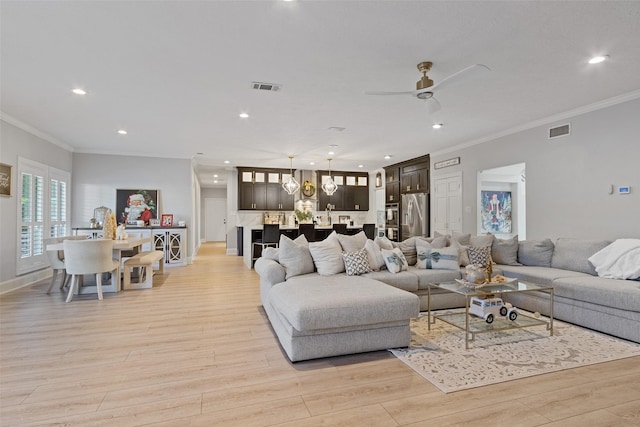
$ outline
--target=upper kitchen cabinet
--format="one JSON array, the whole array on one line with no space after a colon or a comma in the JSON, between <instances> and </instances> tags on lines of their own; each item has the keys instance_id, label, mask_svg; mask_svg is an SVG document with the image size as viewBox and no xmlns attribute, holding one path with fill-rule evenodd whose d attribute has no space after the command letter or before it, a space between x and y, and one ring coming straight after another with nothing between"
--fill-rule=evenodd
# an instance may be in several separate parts
<instances>
[{"instance_id":1,"label":"upper kitchen cabinet","mask_svg":"<svg viewBox=\"0 0 640 427\"><path fill-rule=\"evenodd\" d=\"M282 187L283 179L287 179L290 175L290 170L250 168L238 167L238 210L294 210L294 196L286 193Z\"/></svg>"},{"instance_id":2,"label":"upper kitchen cabinet","mask_svg":"<svg viewBox=\"0 0 640 427\"><path fill-rule=\"evenodd\" d=\"M392 166L388 167L385 167L385 203L399 203L400 199L400 168L397 166Z\"/></svg>"},{"instance_id":3,"label":"upper kitchen cabinet","mask_svg":"<svg viewBox=\"0 0 640 427\"><path fill-rule=\"evenodd\" d=\"M322 190L322 186L329 177L329 171L317 171L317 183L319 203L318 210L325 210L330 204L332 210L345 211L369 211L369 175L365 172L354 172L332 171L331 176L338 186L338 188L334 194L329 196Z\"/></svg>"},{"instance_id":4,"label":"upper kitchen cabinet","mask_svg":"<svg viewBox=\"0 0 640 427\"><path fill-rule=\"evenodd\" d=\"M404 166L402 168L400 189L402 193L412 193L419 192L421 193L428 192L429 162L425 164L416 164Z\"/></svg>"}]
</instances>

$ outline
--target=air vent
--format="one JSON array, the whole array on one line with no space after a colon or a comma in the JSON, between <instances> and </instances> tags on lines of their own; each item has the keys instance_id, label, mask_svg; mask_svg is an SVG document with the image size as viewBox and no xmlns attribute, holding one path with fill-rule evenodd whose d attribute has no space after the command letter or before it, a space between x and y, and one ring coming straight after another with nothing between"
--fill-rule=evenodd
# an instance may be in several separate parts
<instances>
[{"instance_id":1,"label":"air vent","mask_svg":"<svg viewBox=\"0 0 640 427\"><path fill-rule=\"evenodd\" d=\"M549 129L548 139L553 139L569 135L570 133L570 124L566 124L552 128Z\"/></svg>"},{"instance_id":2,"label":"air vent","mask_svg":"<svg viewBox=\"0 0 640 427\"><path fill-rule=\"evenodd\" d=\"M272 91L276 92L281 90L282 86L283 85L277 84L268 83L260 82L252 82L252 88L257 90Z\"/></svg>"}]
</instances>

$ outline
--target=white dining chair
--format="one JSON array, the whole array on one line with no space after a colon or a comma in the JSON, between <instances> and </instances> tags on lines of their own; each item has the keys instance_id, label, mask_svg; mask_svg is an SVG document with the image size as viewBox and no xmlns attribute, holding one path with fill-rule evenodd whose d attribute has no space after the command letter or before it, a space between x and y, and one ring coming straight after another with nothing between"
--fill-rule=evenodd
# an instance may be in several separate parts
<instances>
[{"instance_id":1,"label":"white dining chair","mask_svg":"<svg viewBox=\"0 0 640 427\"><path fill-rule=\"evenodd\" d=\"M120 274L120 263L112 258L114 241L109 239L93 239L89 240L67 240L63 241L65 261L65 266L67 274L71 274L71 281L66 302L72 301L74 294L79 286L79 280L82 275L95 274L98 299L103 300L102 285L102 273L115 272L119 278Z\"/></svg>"},{"instance_id":2,"label":"white dining chair","mask_svg":"<svg viewBox=\"0 0 640 427\"><path fill-rule=\"evenodd\" d=\"M64 251L60 250L46 250L46 247L50 244L60 243L67 239L74 240L86 240L86 236L63 236L57 237L47 238L43 240L47 257L50 265L53 270L50 284L47 290L48 295L51 291L59 273L61 273L62 278L61 279L60 287L61 291L65 287L68 277L65 267L64 258Z\"/></svg>"}]
</instances>

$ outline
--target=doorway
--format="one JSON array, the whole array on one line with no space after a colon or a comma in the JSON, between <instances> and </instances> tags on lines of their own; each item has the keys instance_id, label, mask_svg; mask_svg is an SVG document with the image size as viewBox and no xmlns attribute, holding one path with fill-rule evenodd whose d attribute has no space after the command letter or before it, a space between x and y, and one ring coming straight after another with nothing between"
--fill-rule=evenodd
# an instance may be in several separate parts
<instances>
[{"instance_id":1,"label":"doorway","mask_svg":"<svg viewBox=\"0 0 640 427\"><path fill-rule=\"evenodd\" d=\"M205 241L210 242L226 242L226 198L205 198Z\"/></svg>"}]
</instances>

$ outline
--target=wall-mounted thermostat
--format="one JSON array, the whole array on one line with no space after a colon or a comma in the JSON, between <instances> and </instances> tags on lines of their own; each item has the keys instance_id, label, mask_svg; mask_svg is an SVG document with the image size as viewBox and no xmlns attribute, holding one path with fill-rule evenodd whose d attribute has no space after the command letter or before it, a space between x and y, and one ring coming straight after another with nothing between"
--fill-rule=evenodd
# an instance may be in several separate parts
<instances>
[{"instance_id":1,"label":"wall-mounted thermostat","mask_svg":"<svg viewBox=\"0 0 640 427\"><path fill-rule=\"evenodd\" d=\"M628 186L622 186L618 188L618 193L621 194L629 194L630 192L630 187Z\"/></svg>"}]
</instances>

